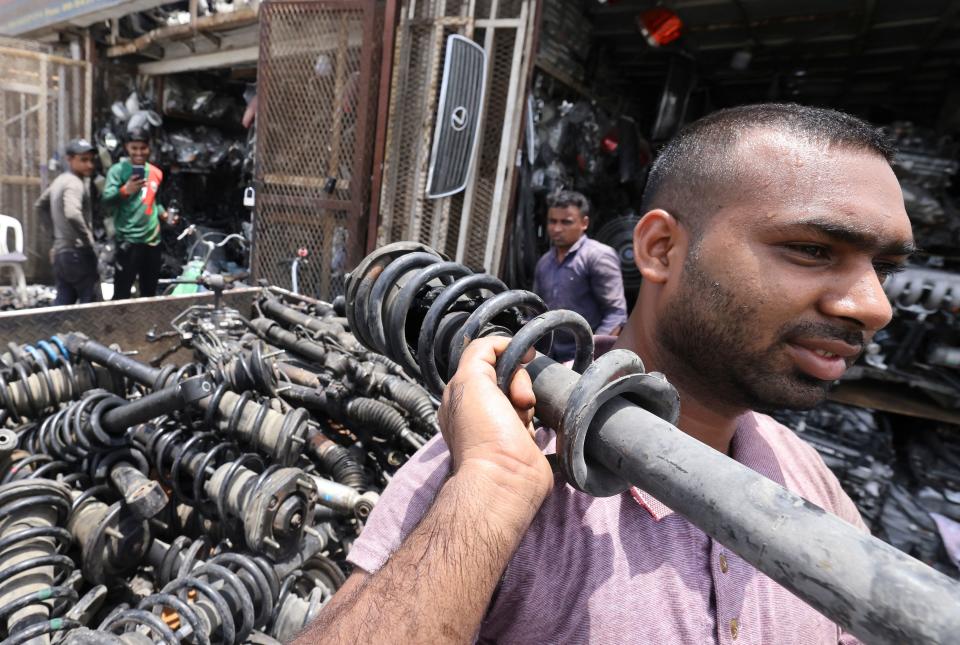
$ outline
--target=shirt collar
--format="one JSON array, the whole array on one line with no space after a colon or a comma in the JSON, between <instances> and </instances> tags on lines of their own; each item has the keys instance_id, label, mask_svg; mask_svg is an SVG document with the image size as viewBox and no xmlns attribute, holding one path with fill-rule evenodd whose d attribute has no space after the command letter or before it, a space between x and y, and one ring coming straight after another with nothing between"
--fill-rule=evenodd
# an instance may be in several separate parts
<instances>
[{"instance_id":1,"label":"shirt collar","mask_svg":"<svg viewBox=\"0 0 960 645\"><path fill-rule=\"evenodd\" d=\"M775 454L758 430L758 419L756 413L748 412L740 418L737 429L731 443L731 457L735 460L782 486L786 484ZM632 486L629 491L634 500L651 515L656 523L675 512L645 491Z\"/></svg>"},{"instance_id":2,"label":"shirt collar","mask_svg":"<svg viewBox=\"0 0 960 645\"><path fill-rule=\"evenodd\" d=\"M584 235L573 244L565 255L563 261L570 257L578 251L585 243L588 237L585 233ZM555 263L557 260L556 249L555 247L551 249Z\"/></svg>"}]
</instances>

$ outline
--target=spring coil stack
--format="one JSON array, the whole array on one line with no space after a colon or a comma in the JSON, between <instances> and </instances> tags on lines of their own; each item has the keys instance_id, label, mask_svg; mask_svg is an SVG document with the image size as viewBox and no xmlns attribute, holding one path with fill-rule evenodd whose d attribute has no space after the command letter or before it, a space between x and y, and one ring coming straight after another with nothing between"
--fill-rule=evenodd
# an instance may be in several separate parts
<instances>
[{"instance_id":1,"label":"spring coil stack","mask_svg":"<svg viewBox=\"0 0 960 645\"><path fill-rule=\"evenodd\" d=\"M48 340L27 339L0 355L0 609L0 636L5 642L124 643L269 643L290 639L315 616L347 577L346 555L393 473L437 432L436 400L389 358L363 347L330 305L265 289L250 319L228 309L191 309L174 321L184 345L193 350L192 361L152 365L108 340L62 330ZM23 576L44 580L41 586L22 584ZM35 553L34 559L16 560L20 552Z\"/></svg>"},{"instance_id":2,"label":"spring coil stack","mask_svg":"<svg viewBox=\"0 0 960 645\"><path fill-rule=\"evenodd\" d=\"M658 373L647 373L640 358L624 350L611 351L594 361L593 331L585 318L569 310L548 310L542 299L530 291L510 290L498 278L446 260L434 250L417 243L401 242L384 246L365 258L349 276L346 286L346 315L357 339L373 351L384 353L439 396L456 369L464 350L472 340L493 334L513 337L496 364L497 384L505 393L531 348L547 353L555 331L562 331L573 336L577 347L571 369L581 375L564 397L537 411L543 422L557 430L557 458L560 470L572 486L593 495L610 495L625 491L630 485L604 468L588 464L585 454L585 440L591 421L604 402L626 393L655 415L674 424L679 416L679 398L674 388Z\"/></svg>"},{"instance_id":3,"label":"spring coil stack","mask_svg":"<svg viewBox=\"0 0 960 645\"><path fill-rule=\"evenodd\" d=\"M70 579L74 571L74 561L65 553L73 543L70 533L64 528L70 507L70 493L66 485L45 479L10 482L0 486L0 559L5 565L0 571L0 631L5 643L16 644L79 626L79 622L64 617L69 606L80 599Z\"/></svg>"}]
</instances>

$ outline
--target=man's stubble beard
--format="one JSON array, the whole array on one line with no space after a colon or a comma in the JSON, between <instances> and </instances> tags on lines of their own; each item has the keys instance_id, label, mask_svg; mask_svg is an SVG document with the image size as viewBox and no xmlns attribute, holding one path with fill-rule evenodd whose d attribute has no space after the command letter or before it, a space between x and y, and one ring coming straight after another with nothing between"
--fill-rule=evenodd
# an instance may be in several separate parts
<instances>
[{"instance_id":1,"label":"man's stubble beard","mask_svg":"<svg viewBox=\"0 0 960 645\"><path fill-rule=\"evenodd\" d=\"M792 366L784 355L787 332L803 323L788 323L778 331L773 346L756 348L751 345L761 334L755 333L756 309L748 304L739 302L735 294L705 272L696 249L692 249L685 260L680 289L656 323L656 341L661 350L658 367L682 392L686 391L703 404L714 402L722 406L765 412L781 409L809 409L824 400L830 384L802 373Z\"/></svg>"}]
</instances>

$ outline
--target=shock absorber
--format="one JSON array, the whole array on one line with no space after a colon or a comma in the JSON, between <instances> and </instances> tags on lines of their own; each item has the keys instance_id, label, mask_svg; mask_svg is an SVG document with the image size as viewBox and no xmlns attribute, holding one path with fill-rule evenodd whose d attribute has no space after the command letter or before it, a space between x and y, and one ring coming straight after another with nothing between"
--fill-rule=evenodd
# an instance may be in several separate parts
<instances>
[{"instance_id":1,"label":"shock absorber","mask_svg":"<svg viewBox=\"0 0 960 645\"><path fill-rule=\"evenodd\" d=\"M72 464L76 470L86 469L95 481L110 480L123 496L129 508L140 518L153 517L166 506L167 498L159 484L148 477L148 464L143 455L129 446L127 428L185 407L213 391L213 383L204 377L191 377L131 402L103 390L91 390L80 400L71 404L46 419L30 442L38 455L54 458L57 465ZM7 478L38 476L22 462L7 469ZM51 463L41 467L49 469Z\"/></svg>"},{"instance_id":2,"label":"shock absorber","mask_svg":"<svg viewBox=\"0 0 960 645\"><path fill-rule=\"evenodd\" d=\"M295 553L304 533L316 532L311 524L318 495L311 478L299 468L275 466L266 467L262 458L252 453L242 453L234 443L220 441L214 433L204 432L187 437L183 430L169 424L137 426L133 432L134 439L150 457L154 467L171 487L178 500L197 509L205 516L215 518L228 525L236 525L248 548L276 560L284 559Z\"/></svg>"},{"instance_id":3,"label":"shock absorber","mask_svg":"<svg viewBox=\"0 0 960 645\"><path fill-rule=\"evenodd\" d=\"M276 411L257 400L249 390L239 394L230 390L231 383L246 386L251 383L270 390L276 385L270 373L272 369L259 354L254 354L252 359L232 364L230 368L217 375L221 381L218 385L192 400L204 413L204 421L206 426L272 457L282 465L294 464L302 453L309 434L309 413L303 409L296 409L286 413ZM140 384L150 388L171 387L181 382L186 367L178 372L170 367L156 368L146 365L79 334L69 334L66 341L72 351L92 361L107 365L113 370Z\"/></svg>"},{"instance_id":4,"label":"shock absorber","mask_svg":"<svg viewBox=\"0 0 960 645\"><path fill-rule=\"evenodd\" d=\"M249 591L256 614L254 627L284 642L291 638L315 617L320 608L345 581L345 576L336 564L319 553L285 562L274 563L254 554L240 553L220 553L205 539L194 540L181 536L170 544L154 539L146 559L156 571L157 584L164 586L174 580L185 576L206 562L228 565L241 577ZM316 549L323 548L322 542Z\"/></svg>"},{"instance_id":5,"label":"shock absorber","mask_svg":"<svg viewBox=\"0 0 960 645\"><path fill-rule=\"evenodd\" d=\"M118 502L108 505L95 496L105 491L103 486L97 486L82 492L72 491L72 510L66 526L81 550L82 571L85 578L93 584L113 583L123 575L135 569L145 555L151 540L151 530L148 520L135 516L124 503Z\"/></svg>"},{"instance_id":6,"label":"shock absorber","mask_svg":"<svg viewBox=\"0 0 960 645\"><path fill-rule=\"evenodd\" d=\"M0 368L0 424L8 417L16 422L38 419L63 403L77 399L86 391L98 388L121 394L125 386L123 378L103 367L95 367L89 362L70 355L59 337L53 337L50 343L41 340L37 345L40 349L30 346L24 346L17 358L9 357Z\"/></svg>"},{"instance_id":7,"label":"shock absorber","mask_svg":"<svg viewBox=\"0 0 960 645\"><path fill-rule=\"evenodd\" d=\"M355 336L372 350L383 351L439 394L456 369L466 345L482 335L499 334L514 337L496 364L497 383L505 393L529 349L558 329L573 333L577 348L572 370L539 353L526 367L532 381L538 419L557 431L557 462L570 485L595 497L620 494L633 485L642 488L854 635L872 642L947 642L960 633L960 585L879 540L862 532L674 427L680 409L677 392L661 375L646 373L641 360L629 350L613 350L592 363L592 330L582 317L570 311L548 311L540 298L531 292L507 290L500 280L449 262L430 248L410 242L384 246L363 260L346 281L346 313ZM924 621L915 620L916 606L924 606Z\"/></svg>"},{"instance_id":8,"label":"shock absorber","mask_svg":"<svg viewBox=\"0 0 960 645\"><path fill-rule=\"evenodd\" d=\"M210 544L203 540L193 541L180 537L171 546L156 540L151 547L149 558L156 568L161 591L144 598L135 609L123 609L108 616L99 627L100 632L117 635L122 643L140 643L132 633L148 634L151 642L175 643L188 642L242 643L255 632L260 643L264 633L286 642L315 617L321 607L344 581L344 575L333 562L321 555L311 557L295 570L283 574L278 568L258 557L240 553L211 553Z\"/></svg>"},{"instance_id":9,"label":"shock absorber","mask_svg":"<svg viewBox=\"0 0 960 645\"><path fill-rule=\"evenodd\" d=\"M10 482L0 486L0 635L5 638L4 643L19 644L33 641L50 642L45 635L80 626L79 621L64 617L69 607L79 600L76 590L66 582L74 568L73 560L64 553L71 545L71 535L64 527L70 506L70 491L64 484L43 479Z\"/></svg>"},{"instance_id":10,"label":"shock absorber","mask_svg":"<svg viewBox=\"0 0 960 645\"><path fill-rule=\"evenodd\" d=\"M294 355L299 355L330 373L332 380L341 382L347 379L355 386L355 393L367 397L384 397L393 401L406 412L417 428L429 436L437 433L436 407L427 392L407 378L403 378L379 362L362 361L349 353L331 348L282 328L278 323L264 318L258 318L251 321L251 326L262 338ZM363 358L382 355L363 352ZM288 309L284 305L276 303L275 308ZM302 318L312 319L305 314L299 314ZM398 371L399 366L389 361Z\"/></svg>"}]
</instances>

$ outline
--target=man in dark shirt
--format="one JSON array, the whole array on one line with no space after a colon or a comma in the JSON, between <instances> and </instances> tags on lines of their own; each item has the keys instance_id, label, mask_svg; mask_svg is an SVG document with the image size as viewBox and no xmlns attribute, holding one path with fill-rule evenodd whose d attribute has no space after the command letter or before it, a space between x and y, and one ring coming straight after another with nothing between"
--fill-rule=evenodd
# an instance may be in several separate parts
<instances>
[{"instance_id":1,"label":"man in dark shirt","mask_svg":"<svg viewBox=\"0 0 960 645\"><path fill-rule=\"evenodd\" d=\"M69 142L66 151L68 171L60 174L43 193L34 206L42 217L52 223L54 237L52 259L57 292L55 305L64 305L97 301L101 299L99 276L91 226L90 199L89 192L84 180L94 173L94 146L83 138Z\"/></svg>"},{"instance_id":2,"label":"man in dark shirt","mask_svg":"<svg viewBox=\"0 0 960 645\"><path fill-rule=\"evenodd\" d=\"M589 238L586 234L589 223L589 202L584 195L571 191L563 191L549 196L547 222L552 248L539 259L535 272L534 291L542 297L550 309L569 309L583 315L597 335L617 335L627 319L626 305L620 264L616 252L610 247ZM565 361L573 358L575 350L572 336L558 332L551 354L556 360Z\"/></svg>"}]
</instances>

